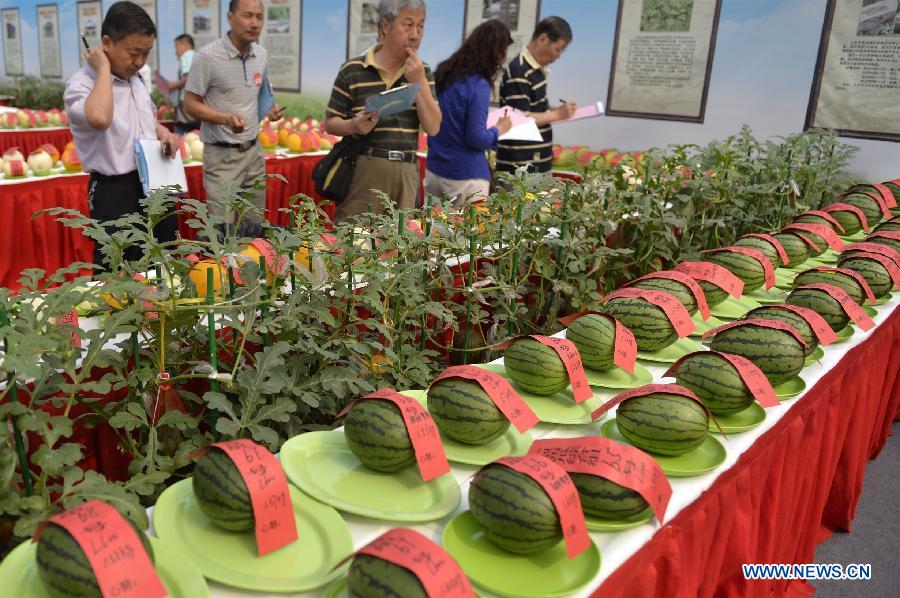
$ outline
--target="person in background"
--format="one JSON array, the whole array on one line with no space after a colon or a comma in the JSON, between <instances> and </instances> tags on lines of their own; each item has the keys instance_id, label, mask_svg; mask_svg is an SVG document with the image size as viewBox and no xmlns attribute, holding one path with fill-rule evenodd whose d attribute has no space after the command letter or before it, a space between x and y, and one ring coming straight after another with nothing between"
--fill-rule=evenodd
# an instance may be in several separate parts
<instances>
[{"instance_id":1,"label":"person in background","mask_svg":"<svg viewBox=\"0 0 900 598\"><path fill-rule=\"evenodd\" d=\"M137 74L146 61L156 39L156 28L148 14L134 2L122 1L111 5L101 26L102 44L85 52L86 64L67 81L64 96L65 107L70 119L70 127L84 170L90 174L88 197L91 218L104 223L132 213L143 213L139 202L144 196L138 172L134 146L135 139L158 139L169 157L176 155L180 142L179 138L157 122L149 92ZM160 241L174 240L178 218L171 216L156 226L154 233ZM123 254L126 260L140 260L142 247L128 247ZM93 262L102 267L106 259L95 246Z\"/></svg>"},{"instance_id":2,"label":"person in background","mask_svg":"<svg viewBox=\"0 0 900 598\"><path fill-rule=\"evenodd\" d=\"M503 74L500 89L500 104L528 113L534 118L542 136L542 141L538 143L530 141L503 141L498 144L496 167L497 172L514 172L520 168L527 168L530 172L545 173L552 169L552 134L551 123L569 118L577 108L574 102L565 102L561 105L551 109L549 105L547 87L548 66L557 60L572 40L572 31L568 22L561 17L551 16L539 22L528 45L510 61Z\"/></svg>"},{"instance_id":3,"label":"person in background","mask_svg":"<svg viewBox=\"0 0 900 598\"><path fill-rule=\"evenodd\" d=\"M414 208L419 188L419 169L417 153L419 126L429 135L437 134L441 124L441 112L435 99L433 78L429 67L420 60L417 51L423 38L426 13L424 0L381 0L378 7L380 41L363 56L355 57L343 64L336 77L326 112L325 127L330 134L342 136L358 135L366 137L365 146L356 163L348 194L337 206L335 221L341 221L352 215L366 212L370 205L377 212L383 211L382 202L372 189L383 191L394 200L399 208ZM382 119L375 113L365 112L365 98L410 83L419 84L414 107Z\"/></svg>"},{"instance_id":4,"label":"person in background","mask_svg":"<svg viewBox=\"0 0 900 598\"><path fill-rule=\"evenodd\" d=\"M193 37L185 33L176 37L174 41L176 55L179 61L178 76L177 80L171 81L169 87L172 96L170 100L175 107L175 119L174 128L177 133L182 134L200 127L200 123L189 117L184 110L184 89L195 53Z\"/></svg>"},{"instance_id":5,"label":"person in background","mask_svg":"<svg viewBox=\"0 0 900 598\"><path fill-rule=\"evenodd\" d=\"M223 202L226 184L233 181L245 189L265 175L264 151L257 142L259 93L267 68L267 51L258 42L264 20L264 9L261 0L230 0L227 18L230 28L224 37L205 46L195 54L184 90L184 109L189 116L201 122L201 139L205 144L203 157L204 185L208 198L209 214L223 233L235 224L236 215L226 213L226 207ZM261 222L256 215L249 215L241 222L240 236L259 236ZM265 187L252 191L254 205L264 213L266 206ZM266 116L272 121L280 119L284 111L275 104Z\"/></svg>"},{"instance_id":6,"label":"person in background","mask_svg":"<svg viewBox=\"0 0 900 598\"><path fill-rule=\"evenodd\" d=\"M507 50L513 41L508 27L499 20L491 19L480 24L466 39L458 50L446 60L439 64L435 73L435 83L442 114L441 128L437 135L429 138L429 149L425 179L425 192L431 195L454 200L455 207L459 208L471 199L482 199L490 193L490 170L484 151L497 148L498 137L511 128L511 118L503 116L494 127L486 128L492 86L505 61Z\"/></svg>"},{"instance_id":7,"label":"person in background","mask_svg":"<svg viewBox=\"0 0 900 598\"><path fill-rule=\"evenodd\" d=\"M139 69L138 74L139 77L147 89L152 99L153 87L153 82L152 71L149 64L145 63L144 66Z\"/></svg>"}]
</instances>

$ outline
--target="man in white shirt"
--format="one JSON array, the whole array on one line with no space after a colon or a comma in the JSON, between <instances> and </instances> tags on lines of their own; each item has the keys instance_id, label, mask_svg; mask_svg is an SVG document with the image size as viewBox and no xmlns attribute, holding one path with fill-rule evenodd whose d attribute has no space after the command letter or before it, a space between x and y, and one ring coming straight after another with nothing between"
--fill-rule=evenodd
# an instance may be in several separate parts
<instances>
[{"instance_id":1,"label":"man in white shirt","mask_svg":"<svg viewBox=\"0 0 900 598\"><path fill-rule=\"evenodd\" d=\"M193 37L185 33L175 37L175 53L179 60L178 79L169 83L171 95L170 100L175 107L175 121L174 128L177 133L182 134L200 128L200 123L187 115L184 109L184 90L195 54Z\"/></svg>"}]
</instances>

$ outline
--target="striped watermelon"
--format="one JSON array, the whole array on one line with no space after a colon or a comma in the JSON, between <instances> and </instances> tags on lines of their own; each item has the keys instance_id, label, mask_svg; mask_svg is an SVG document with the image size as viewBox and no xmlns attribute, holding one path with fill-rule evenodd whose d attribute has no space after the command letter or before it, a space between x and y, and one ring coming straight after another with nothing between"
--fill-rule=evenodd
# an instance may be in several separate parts
<instances>
[{"instance_id":1,"label":"striped watermelon","mask_svg":"<svg viewBox=\"0 0 900 598\"><path fill-rule=\"evenodd\" d=\"M809 258L811 247L796 234L787 232L780 232L773 235L783 246L788 256L789 260L787 267L793 268L804 262Z\"/></svg>"},{"instance_id":2,"label":"striped watermelon","mask_svg":"<svg viewBox=\"0 0 900 598\"><path fill-rule=\"evenodd\" d=\"M893 284L889 271L878 261L864 257L851 255L843 258L837 263L838 267L851 269L861 275L867 282L873 294L877 299L885 296L891 291Z\"/></svg>"},{"instance_id":3,"label":"striped watermelon","mask_svg":"<svg viewBox=\"0 0 900 598\"><path fill-rule=\"evenodd\" d=\"M803 213L794 218L793 222L819 224L827 226L839 234L845 234L845 231L841 231L836 228L833 223L820 215L808 213Z\"/></svg>"},{"instance_id":4,"label":"striped watermelon","mask_svg":"<svg viewBox=\"0 0 900 598\"><path fill-rule=\"evenodd\" d=\"M678 339L677 333L666 315L662 309L641 298L618 297L609 300L603 304L603 309L632 331L639 350L646 351L657 351L669 346Z\"/></svg>"},{"instance_id":5,"label":"striped watermelon","mask_svg":"<svg viewBox=\"0 0 900 598\"><path fill-rule=\"evenodd\" d=\"M66 529L54 523L49 523L43 531L36 547L36 566L38 575L49 594L56 598L83 597L101 597L101 591L90 563L82 548ZM128 520L138 535L151 561L155 562L155 557L149 541L143 531L130 520Z\"/></svg>"},{"instance_id":6,"label":"striped watermelon","mask_svg":"<svg viewBox=\"0 0 900 598\"><path fill-rule=\"evenodd\" d=\"M754 398L735 367L723 357L712 352L702 351L690 354L677 364L675 372L676 383L692 391L704 402L711 412L717 415L727 415L743 411L751 405Z\"/></svg>"},{"instance_id":7,"label":"striped watermelon","mask_svg":"<svg viewBox=\"0 0 900 598\"><path fill-rule=\"evenodd\" d=\"M698 311L698 307L695 296L689 287L682 283L676 280L661 278L647 278L631 284L624 285L636 288L660 291L668 293L674 296L686 309L691 316Z\"/></svg>"},{"instance_id":8,"label":"striped watermelon","mask_svg":"<svg viewBox=\"0 0 900 598\"><path fill-rule=\"evenodd\" d=\"M615 323L607 317L595 314L587 314L580 317L570 324L566 332L566 338L574 343L579 352L584 366L597 371L606 371L612 369L614 365Z\"/></svg>"},{"instance_id":9,"label":"striped watermelon","mask_svg":"<svg viewBox=\"0 0 900 598\"><path fill-rule=\"evenodd\" d=\"M650 505L639 493L599 476L587 474L570 472L570 476L579 493L583 512L589 516L604 519L622 519L638 514Z\"/></svg>"},{"instance_id":10,"label":"striped watermelon","mask_svg":"<svg viewBox=\"0 0 900 598\"><path fill-rule=\"evenodd\" d=\"M228 531L244 531L253 529L255 522L249 491L235 464L225 452L216 448L212 448L197 461L192 477L192 489L198 505L205 515L217 526Z\"/></svg>"},{"instance_id":11,"label":"striped watermelon","mask_svg":"<svg viewBox=\"0 0 900 598\"><path fill-rule=\"evenodd\" d=\"M788 332L756 325L750 324L717 332L709 344L710 348L716 351L740 355L750 360L761 369L772 385L777 385L794 377L801 371L805 363L805 350L801 343Z\"/></svg>"},{"instance_id":12,"label":"striped watermelon","mask_svg":"<svg viewBox=\"0 0 900 598\"><path fill-rule=\"evenodd\" d=\"M416 463L415 454L400 410L393 402L380 399L364 399L355 403L345 418L344 425L345 439L350 449L362 463L374 470L384 472L396 472Z\"/></svg>"},{"instance_id":13,"label":"striped watermelon","mask_svg":"<svg viewBox=\"0 0 900 598\"><path fill-rule=\"evenodd\" d=\"M486 537L501 548L516 554L530 554L542 551L558 543L563 538L558 514L550 498L539 484L528 476L501 465L490 464L478 471L471 482L468 494L469 509L472 515L484 530Z\"/></svg>"},{"instance_id":14,"label":"striped watermelon","mask_svg":"<svg viewBox=\"0 0 900 598\"><path fill-rule=\"evenodd\" d=\"M729 295L724 289L710 282L703 280L697 280L703 291L708 305L711 307L718 305L727 299Z\"/></svg>"},{"instance_id":15,"label":"striped watermelon","mask_svg":"<svg viewBox=\"0 0 900 598\"><path fill-rule=\"evenodd\" d=\"M843 210L835 210L829 212L843 227L846 231L842 234L846 236L851 236L862 230L862 223L857 215L851 211Z\"/></svg>"},{"instance_id":16,"label":"striped watermelon","mask_svg":"<svg viewBox=\"0 0 900 598\"><path fill-rule=\"evenodd\" d=\"M871 236L867 238L866 237L865 242L869 242L884 245L893 249L900 252L900 240L885 237Z\"/></svg>"},{"instance_id":17,"label":"striped watermelon","mask_svg":"<svg viewBox=\"0 0 900 598\"><path fill-rule=\"evenodd\" d=\"M900 217L895 217L888 221L883 222L876 227L873 232L882 231L900 231Z\"/></svg>"},{"instance_id":18,"label":"striped watermelon","mask_svg":"<svg viewBox=\"0 0 900 598\"><path fill-rule=\"evenodd\" d=\"M770 243L763 238L755 237L741 237L732 245L743 247L748 247L761 251L771 263L774 269L782 265L781 259L776 248Z\"/></svg>"},{"instance_id":19,"label":"striped watermelon","mask_svg":"<svg viewBox=\"0 0 900 598\"><path fill-rule=\"evenodd\" d=\"M805 356L812 354L818 346L818 339L809 323L800 315L788 309L781 308L777 305L767 305L752 310L745 315L743 319L763 319L779 321L792 326L806 343L804 350Z\"/></svg>"},{"instance_id":20,"label":"striped watermelon","mask_svg":"<svg viewBox=\"0 0 900 598\"><path fill-rule=\"evenodd\" d=\"M835 270L820 270L812 269L803 272L797 275L793 282L793 287L822 283L835 285L844 290L857 304L862 305L866 300L865 292L858 281L848 274Z\"/></svg>"},{"instance_id":21,"label":"striped watermelon","mask_svg":"<svg viewBox=\"0 0 900 598\"><path fill-rule=\"evenodd\" d=\"M900 186L892 181L887 181L883 183L883 184L890 189L895 198L900 202Z\"/></svg>"},{"instance_id":22,"label":"striped watermelon","mask_svg":"<svg viewBox=\"0 0 900 598\"><path fill-rule=\"evenodd\" d=\"M785 303L811 309L821 315L835 332L842 330L849 324L850 319L840 302L824 291L817 289L803 289L799 288L793 290L788 296Z\"/></svg>"},{"instance_id":23,"label":"striped watermelon","mask_svg":"<svg viewBox=\"0 0 900 598\"><path fill-rule=\"evenodd\" d=\"M629 398L618 405L616 413L616 424L622 435L633 445L647 452L675 456L683 454L698 447L706 439L708 432L709 416L703 407L695 401L685 396L661 392Z\"/></svg>"},{"instance_id":24,"label":"striped watermelon","mask_svg":"<svg viewBox=\"0 0 900 598\"><path fill-rule=\"evenodd\" d=\"M509 427L510 422L493 402L478 382L461 378L445 378L433 384L427 392L427 407L435 422L443 434L452 439L467 444L478 445L487 443L503 435Z\"/></svg>"},{"instance_id":25,"label":"striped watermelon","mask_svg":"<svg viewBox=\"0 0 900 598\"><path fill-rule=\"evenodd\" d=\"M762 287L765 281L765 271L761 263L756 259L750 256L731 251L721 251L704 254L705 259L710 262L718 264L724 267L730 271L744 282L744 287L743 291L745 294Z\"/></svg>"},{"instance_id":26,"label":"striped watermelon","mask_svg":"<svg viewBox=\"0 0 900 598\"><path fill-rule=\"evenodd\" d=\"M842 198L840 201L860 208L865 215L870 225L880 222L883 218L883 214L878 200L867 194L859 192L853 192Z\"/></svg>"},{"instance_id":27,"label":"striped watermelon","mask_svg":"<svg viewBox=\"0 0 900 598\"><path fill-rule=\"evenodd\" d=\"M410 597L415 598L427 598L427 593L418 578L409 570L374 556L360 553L355 555L349 569L347 577L347 588L349 596L361 598L381 598L387 596L402 598Z\"/></svg>"},{"instance_id":28,"label":"striped watermelon","mask_svg":"<svg viewBox=\"0 0 900 598\"><path fill-rule=\"evenodd\" d=\"M816 257L824 253L829 247L827 241L821 236L816 233L807 231L797 231L805 237L812 241L818 248L815 248L806 243L806 246L810 257Z\"/></svg>"},{"instance_id":29,"label":"striped watermelon","mask_svg":"<svg viewBox=\"0 0 900 598\"><path fill-rule=\"evenodd\" d=\"M505 351L503 356L506 373L518 386L527 392L543 396L551 395L566 388L570 383L565 365L554 349L530 338L520 338L515 340Z\"/></svg>"}]
</instances>

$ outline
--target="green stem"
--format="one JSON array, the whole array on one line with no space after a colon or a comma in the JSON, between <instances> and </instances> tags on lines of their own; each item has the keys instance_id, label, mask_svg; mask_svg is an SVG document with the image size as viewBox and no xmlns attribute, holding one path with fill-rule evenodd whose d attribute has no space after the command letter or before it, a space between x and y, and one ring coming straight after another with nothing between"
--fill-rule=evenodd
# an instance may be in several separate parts
<instances>
[{"instance_id":1,"label":"green stem","mask_svg":"<svg viewBox=\"0 0 900 598\"><path fill-rule=\"evenodd\" d=\"M469 205L468 214L469 242L469 253L467 293L465 309L465 313L463 343L463 365L467 364L469 356L468 347L468 343L470 327L471 304L473 291L472 286L474 282L475 262L475 243L476 239L475 230L475 225L474 208Z\"/></svg>"},{"instance_id":2,"label":"green stem","mask_svg":"<svg viewBox=\"0 0 900 598\"><path fill-rule=\"evenodd\" d=\"M215 332L215 322L214 313L210 310L207 314L208 338L208 344L210 364L214 371L218 373L218 359ZM214 283L213 281L214 271L211 267L207 269L207 301L210 306L214 304ZM219 415L217 410L210 410L208 414L208 419L211 433L215 434L215 425ZM213 392L220 392L217 380L211 380L210 387Z\"/></svg>"},{"instance_id":3,"label":"green stem","mask_svg":"<svg viewBox=\"0 0 900 598\"><path fill-rule=\"evenodd\" d=\"M266 277L267 273L266 268L266 257L260 254L259 261L259 266L262 279L263 299L268 300L268 291L265 285ZM261 318L264 323L268 320L268 303L264 302L261 308ZM267 330L263 335L263 343L264 347L268 347L270 344L270 336Z\"/></svg>"},{"instance_id":4,"label":"green stem","mask_svg":"<svg viewBox=\"0 0 900 598\"><path fill-rule=\"evenodd\" d=\"M523 205L521 201L517 204L515 219L515 227L516 235L513 241L513 246L512 263L510 273L510 285L514 284L518 273L519 252L520 238L519 234L521 222ZM508 324L508 336L513 336L513 329L515 322L515 317L510 317ZM512 313L515 314L517 310L517 299L512 299L513 308Z\"/></svg>"}]
</instances>

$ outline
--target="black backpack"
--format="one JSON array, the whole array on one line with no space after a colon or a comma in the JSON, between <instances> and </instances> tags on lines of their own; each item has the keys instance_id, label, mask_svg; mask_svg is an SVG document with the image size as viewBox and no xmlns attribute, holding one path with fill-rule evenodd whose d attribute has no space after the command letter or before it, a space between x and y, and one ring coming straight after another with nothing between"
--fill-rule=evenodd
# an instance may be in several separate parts
<instances>
[{"instance_id":1,"label":"black backpack","mask_svg":"<svg viewBox=\"0 0 900 598\"><path fill-rule=\"evenodd\" d=\"M316 193L339 204L346 197L353 175L357 159L364 146L365 137L353 135L342 138L315 166L311 175L315 185Z\"/></svg>"}]
</instances>

